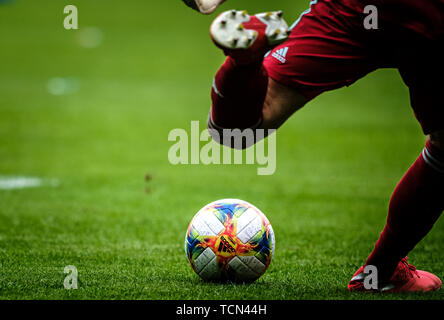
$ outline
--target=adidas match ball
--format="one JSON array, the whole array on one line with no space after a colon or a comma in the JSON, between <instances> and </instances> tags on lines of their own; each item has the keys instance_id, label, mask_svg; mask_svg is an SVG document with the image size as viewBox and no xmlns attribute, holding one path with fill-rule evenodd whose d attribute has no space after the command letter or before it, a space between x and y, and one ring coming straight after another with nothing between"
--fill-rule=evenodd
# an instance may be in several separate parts
<instances>
[{"instance_id":1,"label":"adidas match ball","mask_svg":"<svg viewBox=\"0 0 444 320\"><path fill-rule=\"evenodd\" d=\"M256 207L245 201L234 199L222 199L209 204L200 210L195 216L189 225L185 240L185 250L192 269L203 279L209 281L251 282L256 280L266 271L273 257L275 246L275 239L272 227L265 215Z\"/></svg>"}]
</instances>

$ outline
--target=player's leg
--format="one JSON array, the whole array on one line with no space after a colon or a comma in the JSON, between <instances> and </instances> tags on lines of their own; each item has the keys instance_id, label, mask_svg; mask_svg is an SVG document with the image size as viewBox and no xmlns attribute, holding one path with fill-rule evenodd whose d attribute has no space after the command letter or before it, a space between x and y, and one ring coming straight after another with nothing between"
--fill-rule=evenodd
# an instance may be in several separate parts
<instances>
[{"instance_id":1,"label":"player's leg","mask_svg":"<svg viewBox=\"0 0 444 320\"><path fill-rule=\"evenodd\" d=\"M378 289L396 292L425 291L438 290L441 286L441 280L433 274L422 271L417 271L403 259L430 231L444 209L444 131L439 131L431 134L423 151L398 184L390 200L387 222L373 251L367 259L366 265L373 265L377 267L380 285ZM361 267L355 274L349 285L349 290L366 290L363 286L363 268Z\"/></svg>"},{"instance_id":2,"label":"player's leg","mask_svg":"<svg viewBox=\"0 0 444 320\"><path fill-rule=\"evenodd\" d=\"M387 222L375 246L365 264L377 266L380 281L394 287L392 291L426 291L439 289L442 281L430 273L413 271L414 267L407 264L405 260L401 260L427 235L444 210L444 98L442 94L444 65L442 61L443 50L441 41L433 42L423 41L416 47L421 48L421 53L415 54L413 49L405 50L400 68L401 74L410 91L411 104L425 134L429 135L424 149L396 187L390 201ZM363 290L361 268L355 275L355 281L351 281L349 286L350 290ZM411 52L412 57L405 57L407 52Z\"/></svg>"},{"instance_id":3,"label":"player's leg","mask_svg":"<svg viewBox=\"0 0 444 320\"><path fill-rule=\"evenodd\" d=\"M217 73L215 77L212 89L212 106L209 117L208 128L217 130L220 139L223 129L276 129L296 110L304 105L307 100L303 96L268 77L268 73L263 64L264 56L271 48L284 41L288 36L288 26L282 18L282 12L272 12L250 16L246 13L233 10L221 14L213 23L210 29L211 36L216 45L222 49L228 57Z\"/></svg>"},{"instance_id":4,"label":"player's leg","mask_svg":"<svg viewBox=\"0 0 444 320\"><path fill-rule=\"evenodd\" d=\"M229 56L216 75L212 89L212 106L209 117L208 129L222 130L235 128L244 129L251 128L276 129L297 110L322 92L349 85L358 79L377 68L375 61L370 57L360 34L362 22L359 17L347 20L347 25L341 25L344 21L342 14L346 8L335 8L337 4L329 2L313 3L311 10L306 12L292 30L289 39L276 47L263 59L263 56L275 42L279 42L285 35L285 28L279 26L282 14L278 12L267 15L262 15L246 23L237 30L230 27L228 12L216 19L211 29L215 42ZM245 32L244 28L248 30L264 30L266 35L256 39L254 33ZM358 31L350 32L352 23ZM238 12L235 19L242 19ZM338 12L334 16L331 12ZM214 29L221 31L214 33ZM267 24L266 30L262 29Z\"/></svg>"},{"instance_id":5,"label":"player's leg","mask_svg":"<svg viewBox=\"0 0 444 320\"><path fill-rule=\"evenodd\" d=\"M262 58L257 62L247 65L236 65L232 59L228 58L216 75L212 90L212 99L213 103L210 111L209 122L209 128L218 129L232 129L237 128L244 129L248 128L277 129L296 111L303 106L309 100L296 91L268 77L267 71L262 64Z\"/></svg>"},{"instance_id":6,"label":"player's leg","mask_svg":"<svg viewBox=\"0 0 444 320\"><path fill-rule=\"evenodd\" d=\"M270 78L269 78L267 94L262 111L262 123L260 128L265 129L277 129L294 113L305 105L309 100L297 91Z\"/></svg>"}]
</instances>

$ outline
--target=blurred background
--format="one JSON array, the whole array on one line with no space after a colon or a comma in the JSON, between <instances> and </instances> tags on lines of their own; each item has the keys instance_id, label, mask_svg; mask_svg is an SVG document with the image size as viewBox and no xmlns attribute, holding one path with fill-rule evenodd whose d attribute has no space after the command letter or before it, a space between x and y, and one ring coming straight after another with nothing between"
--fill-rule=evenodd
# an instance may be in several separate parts
<instances>
[{"instance_id":1,"label":"blurred background","mask_svg":"<svg viewBox=\"0 0 444 320\"><path fill-rule=\"evenodd\" d=\"M257 165L203 165L173 166L168 161L168 133L175 128L189 129L191 120L199 120L204 127L210 105L210 90L214 74L224 60L223 54L213 46L207 32L214 16L203 16L187 8L180 0L156 1L137 0L49 1L1 0L0 5L0 299L7 299L289 299L359 299L377 298L347 293L346 285L354 270L363 263L384 225L388 200L397 182L422 150L424 138L409 106L408 92L396 70L378 70L351 87L324 94L296 114L277 134L277 172L271 176L257 176ZM192 271L182 250L187 225L195 213L206 204L220 198L240 198L255 204L268 216L276 232L276 255L270 269L257 283L247 286L204 284ZM290 25L308 6L308 1L229 0L219 10L246 9L251 13L282 9ZM413 262L443 277L443 263L438 251L442 248L443 223L439 222L433 231L413 253ZM79 270L79 290L63 289L63 267L74 264ZM79 30L65 30L63 8L69 4L77 5L79 15ZM425 298L441 298L442 294L436 293Z\"/></svg>"}]
</instances>

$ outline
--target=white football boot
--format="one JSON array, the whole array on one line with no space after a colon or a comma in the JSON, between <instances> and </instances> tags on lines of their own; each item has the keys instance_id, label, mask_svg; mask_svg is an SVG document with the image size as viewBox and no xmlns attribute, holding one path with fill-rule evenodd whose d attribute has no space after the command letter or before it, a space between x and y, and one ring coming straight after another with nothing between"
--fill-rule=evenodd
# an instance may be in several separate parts
<instances>
[{"instance_id":1,"label":"white football boot","mask_svg":"<svg viewBox=\"0 0 444 320\"><path fill-rule=\"evenodd\" d=\"M228 55L239 61L247 63L251 61L259 60L262 57L270 50L285 41L291 33L281 11L262 13L250 16L246 11L241 11L231 10L222 13L212 22L210 29L210 34L214 43Z\"/></svg>"}]
</instances>

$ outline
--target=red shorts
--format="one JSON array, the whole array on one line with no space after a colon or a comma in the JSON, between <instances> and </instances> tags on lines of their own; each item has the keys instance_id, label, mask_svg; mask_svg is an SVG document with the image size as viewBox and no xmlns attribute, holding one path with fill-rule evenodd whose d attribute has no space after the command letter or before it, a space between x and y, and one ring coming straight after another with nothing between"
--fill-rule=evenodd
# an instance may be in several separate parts
<instances>
[{"instance_id":1,"label":"red shorts","mask_svg":"<svg viewBox=\"0 0 444 320\"><path fill-rule=\"evenodd\" d=\"M264 64L271 78L296 90L308 99L312 99L322 92L350 85L365 75L379 68L397 68L410 91L411 104L425 134L444 129L444 0L311 0L310 9L305 11L294 25L289 39L269 53L265 59ZM363 9L368 5L374 5L378 11L378 22L377 29L369 29L363 26L367 15Z\"/></svg>"}]
</instances>

